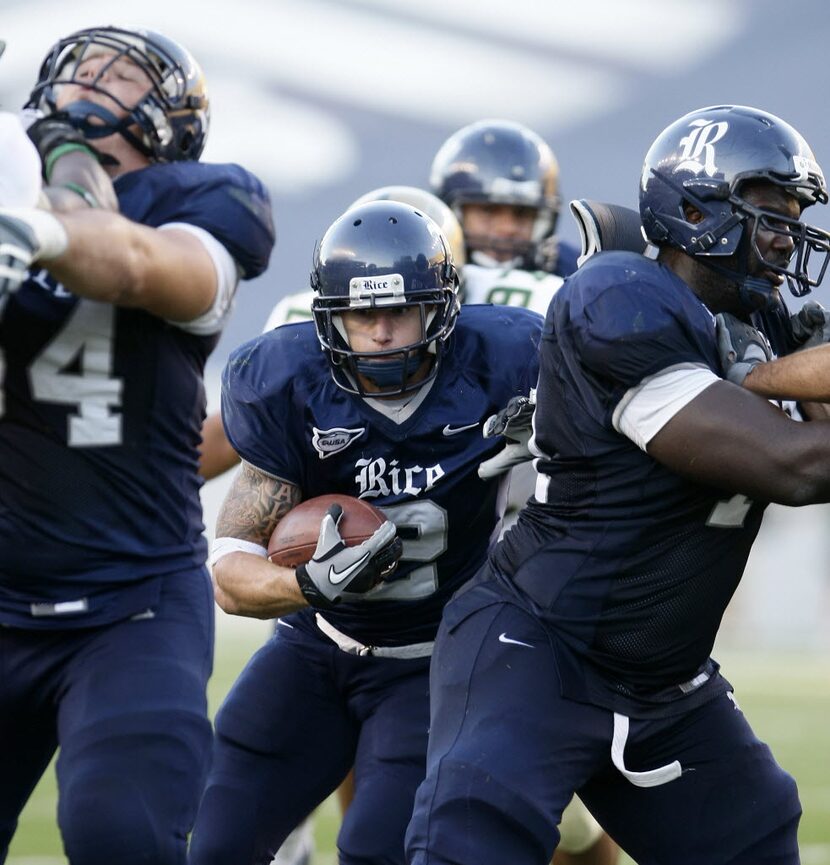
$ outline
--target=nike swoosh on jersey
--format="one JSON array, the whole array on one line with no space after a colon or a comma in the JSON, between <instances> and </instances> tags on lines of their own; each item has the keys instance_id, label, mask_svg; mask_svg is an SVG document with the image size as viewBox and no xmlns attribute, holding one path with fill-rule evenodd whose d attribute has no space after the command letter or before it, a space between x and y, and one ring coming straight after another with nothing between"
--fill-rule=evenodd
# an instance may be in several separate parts
<instances>
[{"instance_id":1,"label":"nike swoosh on jersey","mask_svg":"<svg viewBox=\"0 0 830 865\"><path fill-rule=\"evenodd\" d=\"M500 642L508 644L513 644L523 646L530 648L536 648L531 644L507 637L506 632L504 632L498 636Z\"/></svg>"},{"instance_id":2,"label":"nike swoosh on jersey","mask_svg":"<svg viewBox=\"0 0 830 865\"><path fill-rule=\"evenodd\" d=\"M331 565L329 571L329 581L334 585L338 585L348 578L363 567L371 556L371 552L367 551L360 559L350 565L341 572L336 571L334 565Z\"/></svg>"},{"instance_id":3,"label":"nike swoosh on jersey","mask_svg":"<svg viewBox=\"0 0 830 865\"><path fill-rule=\"evenodd\" d=\"M451 436L476 427L479 426L480 422L477 422L459 427L452 427L448 424L443 428L442 432L444 436Z\"/></svg>"}]
</instances>

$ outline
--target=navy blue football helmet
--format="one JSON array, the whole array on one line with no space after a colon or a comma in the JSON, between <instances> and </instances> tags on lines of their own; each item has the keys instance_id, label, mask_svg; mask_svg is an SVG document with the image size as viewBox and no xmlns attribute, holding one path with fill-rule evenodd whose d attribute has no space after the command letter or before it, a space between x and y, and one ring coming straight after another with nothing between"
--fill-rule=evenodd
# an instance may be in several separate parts
<instances>
[{"instance_id":1,"label":"navy blue football helmet","mask_svg":"<svg viewBox=\"0 0 830 865\"><path fill-rule=\"evenodd\" d=\"M391 396L417 390L436 376L459 310L458 279L449 244L434 221L411 205L389 200L372 202L351 208L330 226L316 249L310 281L314 294L312 312L319 340L330 361L334 381L346 391L365 396ZM342 313L358 310L385 309L391 307L417 307L420 311L421 331L419 339L408 345L388 350L358 353L352 350L342 319ZM429 357L432 361L426 376L411 379ZM379 392L367 391L361 383L361 376L370 380L379 388Z\"/></svg>"},{"instance_id":2,"label":"navy blue football helmet","mask_svg":"<svg viewBox=\"0 0 830 865\"><path fill-rule=\"evenodd\" d=\"M516 265L531 269L539 267L550 269L551 252L555 254L555 244L551 244L560 208L558 163L550 147L533 131L518 123L501 120L482 120L458 130L440 148L433 161L430 174L430 186L434 194L452 208L464 228L468 257L475 262L477 249L502 248L517 257ZM497 238L478 238L467 233L463 217L463 206L470 203L504 204L535 208L537 213L531 240L527 242L508 241Z\"/></svg>"},{"instance_id":3,"label":"navy blue football helmet","mask_svg":"<svg viewBox=\"0 0 830 865\"><path fill-rule=\"evenodd\" d=\"M747 276L749 256L752 250L770 270L786 277L791 292L798 297L806 294L823 279L830 251L830 234L801 222L752 206L742 196L742 186L748 182L768 182L780 187L797 198L802 208L829 200L824 175L805 139L791 126L776 116L750 107L725 105L695 110L673 123L658 136L646 156L641 178L639 198L642 226L647 239L656 246L674 246L740 284L743 302L751 308L776 296L772 282ZM786 267L760 257L757 241L759 229L791 236L795 249ZM687 203L702 213L703 220L695 224L687 221L684 208ZM738 269L727 269L722 260L737 253ZM813 252L818 259L812 277L807 269Z\"/></svg>"},{"instance_id":4,"label":"navy blue football helmet","mask_svg":"<svg viewBox=\"0 0 830 865\"><path fill-rule=\"evenodd\" d=\"M48 115L57 112L56 99L61 86L69 82L109 96L127 115L120 120L105 107L89 100L78 100L62 108L61 113L91 141L117 133L154 162L168 162L198 159L204 147L209 125L209 102L203 73L192 55L182 46L173 40L149 30L128 30L107 26L78 31L61 40L52 47L42 64L37 82L25 107L39 110ZM144 71L151 83L149 91L136 105L127 106L110 94L101 78L105 70L123 56ZM105 52L113 57L92 80L80 80L76 75L81 62ZM138 135L131 127L138 125Z\"/></svg>"}]
</instances>

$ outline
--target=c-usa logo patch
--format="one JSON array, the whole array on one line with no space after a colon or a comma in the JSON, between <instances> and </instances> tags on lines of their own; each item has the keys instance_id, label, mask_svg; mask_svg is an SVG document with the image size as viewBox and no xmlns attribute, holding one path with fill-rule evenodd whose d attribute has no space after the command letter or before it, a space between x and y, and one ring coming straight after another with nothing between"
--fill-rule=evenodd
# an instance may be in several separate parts
<instances>
[{"instance_id":1,"label":"c-usa logo patch","mask_svg":"<svg viewBox=\"0 0 830 865\"><path fill-rule=\"evenodd\" d=\"M351 429L339 428L334 428L327 430L323 430L313 427L312 445L319 454L320 459L325 459L344 450L354 441L365 433L366 428Z\"/></svg>"}]
</instances>

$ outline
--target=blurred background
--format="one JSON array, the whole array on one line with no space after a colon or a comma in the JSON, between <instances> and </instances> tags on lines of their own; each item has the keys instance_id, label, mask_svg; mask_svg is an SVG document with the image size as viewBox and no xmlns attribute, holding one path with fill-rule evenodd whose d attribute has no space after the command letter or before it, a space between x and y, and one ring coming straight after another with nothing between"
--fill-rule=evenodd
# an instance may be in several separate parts
<instances>
[{"instance_id":1,"label":"blurred background","mask_svg":"<svg viewBox=\"0 0 830 865\"><path fill-rule=\"evenodd\" d=\"M635 207L640 167L647 148L660 130L688 110L723 102L754 105L785 118L803 134L830 175L830 113L828 109L830 6L823 0L384 0L205 0L199 3L144 0L127 15L102 0L0 0L0 37L9 43L0 64L0 108L13 109L24 103L41 60L53 41L77 28L102 24L147 26L186 44L205 69L212 102L212 126L204 159L240 162L261 176L271 190L279 240L267 274L240 289L235 314L208 366L210 408L217 408L219 374L230 349L259 332L271 308L282 295L306 289L314 241L351 201L371 188L388 184L426 185L432 156L447 136L466 123L489 116L520 120L550 142L560 162L562 199L592 198ZM830 509L825 506L795 510L771 507L741 587L728 612L717 649L762 690L770 707L792 705L795 682L819 695L830 696ZM809 794L819 836L804 856L805 863L830 863L830 788L824 780ZM244 660L243 646L254 645L265 632L257 623L221 621L218 648ZM204 501L209 535L229 478L220 478L204 487ZM809 746L830 771L830 736L822 723L823 740ZM565 206L559 222L559 235L576 244L576 228ZM830 207L808 211L808 220L830 231ZM813 296L830 307L830 279ZM788 730L799 720L783 714ZM810 732L807 724L791 736Z\"/></svg>"}]
</instances>

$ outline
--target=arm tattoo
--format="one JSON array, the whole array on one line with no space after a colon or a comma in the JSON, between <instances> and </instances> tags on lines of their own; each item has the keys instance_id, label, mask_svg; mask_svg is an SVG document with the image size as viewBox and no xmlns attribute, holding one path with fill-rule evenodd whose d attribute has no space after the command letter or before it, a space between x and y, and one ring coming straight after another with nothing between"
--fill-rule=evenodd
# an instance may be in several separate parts
<instances>
[{"instance_id":1,"label":"arm tattoo","mask_svg":"<svg viewBox=\"0 0 830 865\"><path fill-rule=\"evenodd\" d=\"M244 461L223 503L217 522L216 537L232 537L266 546L276 525L301 499L301 491L296 485L265 475Z\"/></svg>"}]
</instances>

